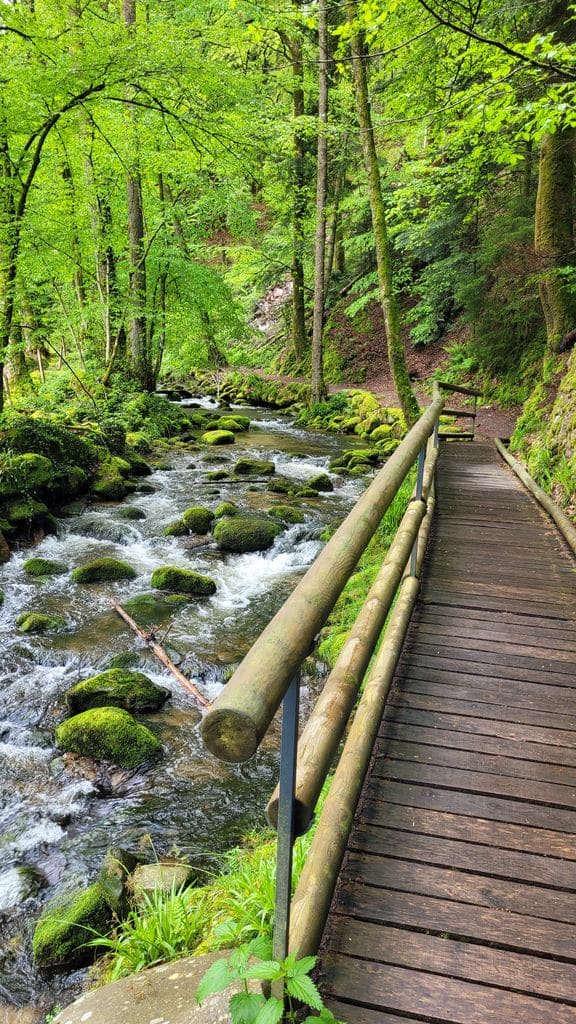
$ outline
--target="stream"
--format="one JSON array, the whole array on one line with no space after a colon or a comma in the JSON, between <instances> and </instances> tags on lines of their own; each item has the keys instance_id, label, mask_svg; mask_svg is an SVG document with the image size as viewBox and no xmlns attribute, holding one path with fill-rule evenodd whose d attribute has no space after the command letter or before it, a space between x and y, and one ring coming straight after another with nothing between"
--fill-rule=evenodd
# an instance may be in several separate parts
<instances>
[{"instance_id":1,"label":"stream","mask_svg":"<svg viewBox=\"0 0 576 1024\"><path fill-rule=\"evenodd\" d=\"M200 714L193 701L110 608L111 597L120 602L150 589L150 572L166 564L197 570L214 578L218 587L214 597L177 606L157 633L176 662L211 700L221 691L224 670L239 661L321 549L320 532L328 524L341 521L365 487L365 480L332 477L336 489L315 499L287 499L246 478L214 484L206 480L207 474L245 457L273 459L277 473L301 482L326 468L331 457L357 440L297 429L288 418L264 409L241 409L253 426L228 448L168 452L167 466L146 479L154 493L135 492L124 503L73 506L59 521L59 534L17 551L0 570L0 587L6 592L0 618L0 1000L7 1021L44 1019L22 1009L69 1002L77 991L84 972L40 977L29 956L31 937L40 909L54 894L94 880L109 845L135 848L143 845L153 856L176 851L195 864L210 867L210 854L226 850L250 829L264 825L264 806L276 780L278 735L274 728L259 753L245 765L222 764L205 751L199 733ZM63 694L70 686L109 666L112 657L132 653L133 666L172 691L173 697L158 714L140 717L163 741L166 757L148 773L116 771L88 777L54 748L54 727L64 716ZM293 502L305 513L306 522L283 531L268 552L239 555L224 555L212 544L194 548L188 538L163 537L163 529L191 505L215 506L224 499L255 510ZM133 581L88 586L72 583L68 575L42 580L31 579L21 567L31 553L66 563L72 569L96 557L111 556L126 560L139 574ZM62 615L70 621L65 633L25 637L15 630L15 617L25 609ZM121 519L122 504L138 507L146 517L136 522ZM303 702L310 701L310 685L304 687ZM214 399L202 404L216 408Z\"/></svg>"}]
</instances>

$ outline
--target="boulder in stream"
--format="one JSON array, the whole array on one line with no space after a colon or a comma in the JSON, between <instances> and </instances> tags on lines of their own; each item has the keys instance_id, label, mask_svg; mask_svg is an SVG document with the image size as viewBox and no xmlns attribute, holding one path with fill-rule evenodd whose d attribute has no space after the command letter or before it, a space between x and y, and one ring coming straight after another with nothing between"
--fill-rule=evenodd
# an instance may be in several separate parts
<instances>
[{"instance_id":1,"label":"boulder in stream","mask_svg":"<svg viewBox=\"0 0 576 1024\"><path fill-rule=\"evenodd\" d=\"M268 510L268 514L273 517L277 518L286 523L295 524L301 524L305 522L305 518L304 513L300 510L291 506L285 505L277 505L272 507Z\"/></svg>"},{"instance_id":2,"label":"boulder in stream","mask_svg":"<svg viewBox=\"0 0 576 1024\"><path fill-rule=\"evenodd\" d=\"M232 415L230 415L221 417L216 424L217 428L223 430L232 431L233 433L242 432L248 430L250 426L250 420L246 417Z\"/></svg>"},{"instance_id":3,"label":"boulder in stream","mask_svg":"<svg viewBox=\"0 0 576 1024\"><path fill-rule=\"evenodd\" d=\"M94 932L102 934L108 931L112 922L112 910L107 900L105 890L97 883L86 888L51 901L38 920L32 942L34 958L38 966L55 969L70 968L91 962L94 958L95 949L87 944L94 936Z\"/></svg>"},{"instance_id":4,"label":"boulder in stream","mask_svg":"<svg viewBox=\"0 0 576 1024\"><path fill-rule=\"evenodd\" d=\"M247 458L242 458L236 462L233 471L235 475L258 476L265 476L275 474L275 466L274 462L267 460L258 460Z\"/></svg>"},{"instance_id":5,"label":"boulder in stream","mask_svg":"<svg viewBox=\"0 0 576 1024\"><path fill-rule=\"evenodd\" d=\"M97 707L118 707L130 711L142 712L159 710L171 695L171 691L154 683L144 673L122 670L117 668L108 670L93 676L75 685L66 692L66 702L71 713L76 714Z\"/></svg>"},{"instance_id":6,"label":"boulder in stream","mask_svg":"<svg viewBox=\"0 0 576 1024\"><path fill-rule=\"evenodd\" d=\"M141 521L146 519L146 513L141 509L137 507L129 505L121 507L118 511L118 516L124 520L133 521Z\"/></svg>"},{"instance_id":7,"label":"boulder in stream","mask_svg":"<svg viewBox=\"0 0 576 1024\"><path fill-rule=\"evenodd\" d=\"M25 572L29 575L35 577L45 577L65 574L68 570L67 566L63 563L40 557L34 557L27 560L23 566Z\"/></svg>"},{"instance_id":8,"label":"boulder in stream","mask_svg":"<svg viewBox=\"0 0 576 1024\"><path fill-rule=\"evenodd\" d=\"M130 580L136 578L136 572L129 564L123 561L109 557L102 557L79 567L72 572L71 577L75 583L94 583L121 580Z\"/></svg>"},{"instance_id":9,"label":"boulder in stream","mask_svg":"<svg viewBox=\"0 0 576 1024\"><path fill-rule=\"evenodd\" d=\"M305 483L305 488L317 491L318 492L322 491L325 492L332 492L334 488L332 481L328 475L324 473L320 473L309 479Z\"/></svg>"},{"instance_id":10,"label":"boulder in stream","mask_svg":"<svg viewBox=\"0 0 576 1024\"><path fill-rule=\"evenodd\" d=\"M218 546L222 550L237 553L241 553L265 550L271 547L275 539L283 529L279 523L263 517L241 515L219 520L214 529L213 534Z\"/></svg>"},{"instance_id":11,"label":"boulder in stream","mask_svg":"<svg viewBox=\"0 0 576 1024\"><path fill-rule=\"evenodd\" d=\"M172 566L167 566L156 569L151 575L151 586L166 591L194 596L210 596L216 592L216 585L215 580L191 570L187 570Z\"/></svg>"},{"instance_id":12,"label":"boulder in stream","mask_svg":"<svg viewBox=\"0 0 576 1024\"><path fill-rule=\"evenodd\" d=\"M67 623L64 618L35 612L23 612L17 617L16 622L19 632L24 633L43 633L54 630L60 630L66 627Z\"/></svg>"},{"instance_id":13,"label":"boulder in stream","mask_svg":"<svg viewBox=\"0 0 576 1024\"><path fill-rule=\"evenodd\" d=\"M162 752L162 744L147 727L139 723L125 710L116 707L105 706L90 709L74 716L57 726L55 735L56 743L61 749L100 760L112 762L126 768L134 768L146 761L157 758Z\"/></svg>"},{"instance_id":14,"label":"boulder in stream","mask_svg":"<svg viewBox=\"0 0 576 1024\"><path fill-rule=\"evenodd\" d=\"M204 535L209 533L214 518L214 514L210 509L202 507L190 507L183 512L182 516L182 520L185 526L194 533Z\"/></svg>"},{"instance_id":15,"label":"boulder in stream","mask_svg":"<svg viewBox=\"0 0 576 1024\"><path fill-rule=\"evenodd\" d=\"M177 537L184 536L188 533L188 529L182 518L174 521L164 528L163 533L164 535L169 537L173 536Z\"/></svg>"},{"instance_id":16,"label":"boulder in stream","mask_svg":"<svg viewBox=\"0 0 576 1024\"><path fill-rule=\"evenodd\" d=\"M173 615L177 607L183 604L189 604L187 595L176 593L159 593L155 591L138 594L123 601L123 607L136 620L139 625L150 626L164 622ZM107 667L129 668L129 665L111 665Z\"/></svg>"},{"instance_id":17,"label":"boulder in stream","mask_svg":"<svg viewBox=\"0 0 576 1024\"><path fill-rule=\"evenodd\" d=\"M214 514L214 519L220 519L224 517L230 517L238 515L240 512L240 508L233 502L227 501L223 501L216 507Z\"/></svg>"},{"instance_id":18,"label":"boulder in stream","mask_svg":"<svg viewBox=\"0 0 576 1024\"><path fill-rule=\"evenodd\" d=\"M233 432L225 430L209 430L201 436L201 441L208 445L224 445L233 444L235 441L235 436Z\"/></svg>"}]
</instances>

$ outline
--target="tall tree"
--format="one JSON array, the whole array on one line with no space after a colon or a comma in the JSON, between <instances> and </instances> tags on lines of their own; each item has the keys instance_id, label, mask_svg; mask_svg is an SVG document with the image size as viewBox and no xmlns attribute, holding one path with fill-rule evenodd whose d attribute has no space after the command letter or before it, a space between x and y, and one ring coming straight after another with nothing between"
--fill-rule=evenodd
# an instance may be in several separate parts
<instances>
[{"instance_id":1,"label":"tall tree","mask_svg":"<svg viewBox=\"0 0 576 1024\"><path fill-rule=\"evenodd\" d=\"M325 396L325 386L323 376L323 342L325 295L326 253L326 205L328 170L328 141L327 136L329 89L329 61L328 16L326 0L319 0L318 7L319 68L318 73L319 90L318 117L316 210L314 299L313 310L312 355L312 400L317 403Z\"/></svg>"}]
</instances>

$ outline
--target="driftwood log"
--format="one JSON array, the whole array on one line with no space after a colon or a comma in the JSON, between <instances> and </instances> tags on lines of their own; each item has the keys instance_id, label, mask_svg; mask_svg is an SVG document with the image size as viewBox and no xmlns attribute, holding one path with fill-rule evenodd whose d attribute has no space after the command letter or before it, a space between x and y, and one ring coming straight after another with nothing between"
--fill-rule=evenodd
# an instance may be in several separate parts
<instances>
[{"instance_id":1,"label":"driftwood log","mask_svg":"<svg viewBox=\"0 0 576 1024\"><path fill-rule=\"evenodd\" d=\"M139 638L143 640L149 648L161 662L187 691L192 694L202 708L210 707L210 702L198 689L178 668L172 661L164 649L155 640L153 633L148 633L141 629L137 624L119 604L113 602L114 611L126 622Z\"/></svg>"}]
</instances>

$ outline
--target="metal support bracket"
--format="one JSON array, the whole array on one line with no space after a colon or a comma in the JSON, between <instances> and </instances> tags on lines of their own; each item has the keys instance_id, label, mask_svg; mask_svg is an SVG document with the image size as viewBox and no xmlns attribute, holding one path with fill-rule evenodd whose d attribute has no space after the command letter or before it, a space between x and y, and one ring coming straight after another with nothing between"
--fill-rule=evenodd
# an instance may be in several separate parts
<instances>
[{"instance_id":1,"label":"metal support bracket","mask_svg":"<svg viewBox=\"0 0 576 1024\"><path fill-rule=\"evenodd\" d=\"M273 952L275 960L284 960L288 953L294 833L294 802L299 714L300 688L301 677L299 670L293 678L283 700L278 813L275 898L273 944ZM274 990L274 995L281 999L281 994Z\"/></svg>"}]
</instances>

